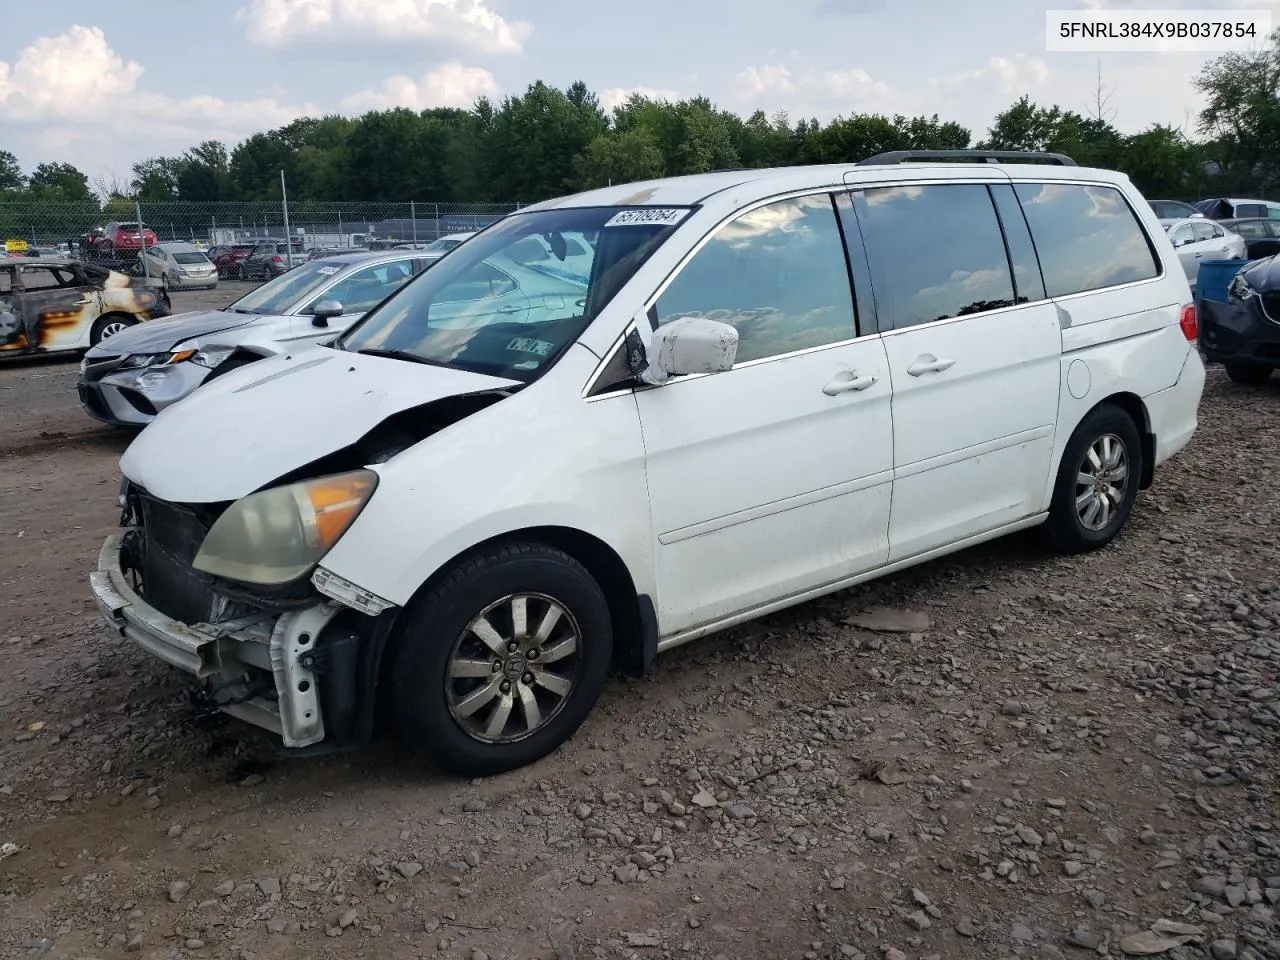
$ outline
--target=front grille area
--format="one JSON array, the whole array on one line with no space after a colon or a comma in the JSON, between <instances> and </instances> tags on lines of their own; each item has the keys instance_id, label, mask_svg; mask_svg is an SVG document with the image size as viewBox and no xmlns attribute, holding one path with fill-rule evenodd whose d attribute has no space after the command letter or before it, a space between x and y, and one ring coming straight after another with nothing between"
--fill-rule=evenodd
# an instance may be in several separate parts
<instances>
[{"instance_id":1,"label":"front grille area","mask_svg":"<svg viewBox=\"0 0 1280 960\"><path fill-rule=\"evenodd\" d=\"M1268 293L1259 295L1264 313L1268 318L1274 322L1280 323L1280 293Z\"/></svg>"},{"instance_id":2,"label":"front grille area","mask_svg":"<svg viewBox=\"0 0 1280 960\"><path fill-rule=\"evenodd\" d=\"M193 569L192 563L208 528L194 512L183 506L140 495L138 501L140 512L140 594L146 602L167 616L187 624L208 622L213 619L218 601L209 578Z\"/></svg>"}]
</instances>

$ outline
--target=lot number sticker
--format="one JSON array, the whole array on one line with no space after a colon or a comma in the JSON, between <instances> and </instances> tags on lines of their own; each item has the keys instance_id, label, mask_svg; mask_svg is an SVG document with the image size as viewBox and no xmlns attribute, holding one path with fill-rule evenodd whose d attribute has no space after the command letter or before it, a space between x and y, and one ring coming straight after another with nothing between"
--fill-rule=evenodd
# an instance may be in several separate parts
<instances>
[{"instance_id":1,"label":"lot number sticker","mask_svg":"<svg viewBox=\"0 0 1280 960\"><path fill-rule=\"evenodd\" d=\"M676 208L637 208L619 212L612 217L604 224L606 228L610 227L636 225L661 225L666 226L678 224L688 215L689 210Z\"/></svg>"}]
</instances>

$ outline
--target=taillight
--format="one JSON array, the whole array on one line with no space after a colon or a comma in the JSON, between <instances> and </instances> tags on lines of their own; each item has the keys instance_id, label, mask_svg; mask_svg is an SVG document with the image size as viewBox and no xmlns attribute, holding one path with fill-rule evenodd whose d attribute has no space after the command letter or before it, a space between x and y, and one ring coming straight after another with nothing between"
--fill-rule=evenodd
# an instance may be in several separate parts
<instances>
[{"instance_id":1,"label":"taillight","mask_svg":"<svg viewBox=\"0 0 1280 960\"><path fill-rule=\"evenodd\" d=\"M1198 336L1198 330L1197 311L1194 303L1190 303L1183 306L1180 321L1180 326L1187 341L1196 341Z\"/></svg>"},{"instance_id":2,"label":"taillight","mask_svg":"<svg viewBox=\"0 0 1280 960\"><path fill-rule=\"evenodd\" d=\"M271 259L278 264L283 263L281 256L276 255ZM1193 317L1193 323L1194 321L1194 315Z\"/></svg>"}]
</instances>

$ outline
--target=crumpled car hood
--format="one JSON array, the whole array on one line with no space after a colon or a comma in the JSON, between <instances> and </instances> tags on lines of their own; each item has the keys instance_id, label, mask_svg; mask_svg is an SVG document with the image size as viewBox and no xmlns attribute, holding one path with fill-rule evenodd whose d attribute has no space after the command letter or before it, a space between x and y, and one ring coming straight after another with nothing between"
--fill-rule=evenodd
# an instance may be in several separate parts
<instances>
[{"instance_id":1,"label":"crumpled car hood","mask_svg":"<svg viewBox=\"0 0 1280 960\"><path fill-rule=\"evenodd\" d=\"M119 461L124 476L160 499L190 503L216 503L240 498L313 461L348 446L394 413L452 396L521 386L518 381L324 348L312 348L293 355L269 358L230 372L206 384L189 397L165 409L133 441Z\"/></svg>"},{"instance_id":2,"label":"crumpled car hood","mask_svg":"<svg viewBox=\"0 0 1280 960\"><path fill-rule=\"evenodd\" d=\"M130 327L92 347L85 355L91 360L133 354L166 353L186 339L244 326L263 319L260 315L235 313L228 311L212 310L183 314Z\"/></svg>"},{"instance_id":3,"label":"crumpled car hood","mask_svg":"<svg viewBox=\"0 0 1280 960\"><path fill-rule=\"evenodd\" d=\"M1243 269L1245 279L1252 288L1261 292L1273 292L1280 291L1280 256L1273 256L1247 264Z\"/></svg>"}]
</instances>

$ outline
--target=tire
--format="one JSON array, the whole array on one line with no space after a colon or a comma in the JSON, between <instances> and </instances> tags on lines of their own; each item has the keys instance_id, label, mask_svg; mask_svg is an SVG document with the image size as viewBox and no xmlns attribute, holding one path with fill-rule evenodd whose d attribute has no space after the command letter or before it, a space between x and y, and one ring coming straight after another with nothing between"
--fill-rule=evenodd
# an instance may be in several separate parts
<instances>
[{"instance_id":1,"label":"tire","mask_svg":"<svg viewBox=\"0 0 1280 960\"><path fill-rule=\"evenodd\" d=\"M1059 470L1044 531L1051 547L1061 553L1074 554L1102 548L1113 540L1128 520L1137 494L1143 467L1143 453L1139 431L1127 412L1111 404L1103 404L1091 411L1077 427L1066 446ZM1104 480L1110 476L1112 481L1097 488L1101 496L1086 502L1081 501L1095 491L1081 482L1087 476L1099 476ZM1115 478L1116 472L1123 468L1122 487ZM1107 450L1114 451L1108 459Z\"/></svg>"},{"instance_id":2,"label":"tire","mask_svg":"<svg viewBox=\"0 0 1280 960\"><path fill-rule=\"evenodd\" d=\"M1235 383L1251 386L1261 386L1267 383L1273 370L1265 365L1250 363L1224 363L1228 377Z\"/></svg>"},{"instance_id":3,"label":"tire","mask_svg":"<svg viewBox=\"0 0 1280 960\"><path fill-rule=\"evenodd\" d=\"M139 322L135 318L122 314L108 314L98 318L92 326L90 336L90 346L96 346L111 335Z\"/></svg>"},{"instance_id":4,"label":"tire","mask_svg":"<svg viewBox=\"0 0 1280 960\"><path fill-rule=\"evenodd\" d=\"M389 664L389 707L401 742L452 774L485 777L518 768L544 757L570 738L590 713L607 679L612 657L612 623L606 595L585 568L565 552L541 544L524 542L495 545L464 559L408 607L396 629ZM562 611L545 639L539 641L538 630L547 626L551 603ZM523 597L526 625L523 632L513 627L517 602ZM489 625L486 642L470 629L482 616ZM530 697L536 706L532 732L528 731ZM518 635L519 650L510 653L509 643ZM461 675L451 675L450 666L460 664Z\"/></svg>"}]
</instances>

